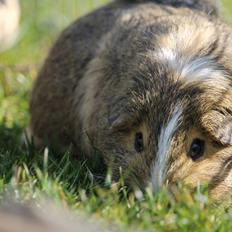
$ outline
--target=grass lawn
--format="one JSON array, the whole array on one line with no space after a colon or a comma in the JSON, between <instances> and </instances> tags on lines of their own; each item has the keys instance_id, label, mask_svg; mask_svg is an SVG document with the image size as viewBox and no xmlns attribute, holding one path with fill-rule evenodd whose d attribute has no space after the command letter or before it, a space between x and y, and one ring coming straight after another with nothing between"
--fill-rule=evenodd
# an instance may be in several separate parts
<instances>
[{"instance_id":1,"label":"grass lawn","mask_svg":"<svg viewBox=\"0 0 232 232\"><path fill-rule=\"evenodd\" d=\"M28 102L31 88L37 72L53 42L61 30L73 20L107 1L107 0L26 0L21 0L22 8L21 30L18 43L15 47L0 55L0 198L2 203L5 198L11 197L21 202L31 201L36 202L45 196L60 205L71 208L75 212L84 212L107 222L112 223L124 228L131 226L138 229L153 231L218 231L225 232L232 231L232 206L225 209L216 207L208 200L206 187L190 193L186 188L182 189L175 202L164 190L155 196L148 191L145 195L137 194L128 197L123 187L112 186L108 179L101 181L101 186L97 184L96 178L92 179L91 170L95 167L90 167L84 162L79 162L74 158L70 156L68 151L64 154L56 154L47 150L40 154L36 153L33 149L26 151L20 147L20 136L29 119L28 110ZM232 13L232 1L224 0L224 14L229 21Z\"/></svg>"}]
</instances>

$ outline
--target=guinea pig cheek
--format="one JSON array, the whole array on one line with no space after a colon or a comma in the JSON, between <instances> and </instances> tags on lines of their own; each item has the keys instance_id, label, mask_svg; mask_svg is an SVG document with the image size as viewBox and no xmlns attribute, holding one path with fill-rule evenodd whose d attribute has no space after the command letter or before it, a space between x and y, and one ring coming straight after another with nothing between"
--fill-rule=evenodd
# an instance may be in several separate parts
<instances>
[{"instance_id":1,"label":"guinea pig cheek","mask_svg":"<svg viewBox=\"0 0 232 232\"><path fill-rule=\"evenodd\" d=\"M211 178L210 185L210 193L213 199L219 201L223 200L225 203L227 199L231 201L232 199L232 146L230 146L223 149L219 152L218 151L217 162L217 166L218 170L216 174Z\"/></svg>"},{"instance_id":2,"label":"guinea pig cheek","mask_svg":"<svg viewBox=\"0 0 232 232\"><path fill-rule=\"evenodd\" d=\"M148 171L149 169L147 165L151 162L146 161L149 159L148 154L147 156L148 150L148 144L149 132L144 122L141 124L133 127L126 131L121 132L120 134L120 138L119 140L120 146L124 152L123 159L122 161L124 165L122 165L123 171L122 169L123 175L127 182L128 182L129 179L130 184L135 183L140 183L140 185L144 185L148 177L149 172ZM143 149L139 150L140 149L136 149L136 136L139 134L142 140L139 142L143 142Z\"/></svg>"},{"instance_id":3,"label":"guinea pig cheek","mask_svg":"<svg viewBox=\"0 0 232 232\"><path fill-rule=\"evenodd\" d=\"M172 176L169 179L170 182L183 182L189 184L194 187L200 182L209 181L212 174L209 173L215 173L215 165L216 161L214 160L217 158L212 156L219 151L219 147L214 147L212 141L203 134L198 128L193 128L186 134L185 139L184 146L180 147L178 150L176 149L173 150L172 161L169 172L168 176ZM204 150L201 156L200 156L195 159L189 155L192 143L196 139L204 142Z\"/></svg>"},{"instance_id":4,"label":"guinea pig cheek","mask_svg":"<svg viewBox=\"0 0 232 232\"><path fill-rule=\"evenodd\" d=\"M232 199L232 169L225 177L225 179L220 180L220 178L217 179L219 180L216 180L215 186L210 190L210 194L214 200L221 202L220 201L226 202L229 201L229 203Z\"/></svg>"},{"instance_id":5,"label":"guinea pig cheek","mask_svg":"<svg viewBox=\"0 0 232 232\"><path fill-rule=\"evenodd\" d=\"M185 170L185 174L183 180L186 183L192 186L193 187L195 187L200 184L205 184L207 183L212 186L214 181L218 182L217 181L222 178L219 178L219 174L223 168L223 160L225 160L229 157L228 153L224 152L223 153L224 148L213 141L208 137L199 131L195 129L193 129L190 134L188 139L187 140L187 145L186 150L188 153L188 150L191 145L190 145L194 138L198 138L204 140L205 142L204 154L200 158L192 161L190 156L189 158L187 153L188 160L184 166L186 167ZM217 187L219 187L220 188L218 184ZM232 186L232 181L231 184Z\"/></svg>"}]
</instances>

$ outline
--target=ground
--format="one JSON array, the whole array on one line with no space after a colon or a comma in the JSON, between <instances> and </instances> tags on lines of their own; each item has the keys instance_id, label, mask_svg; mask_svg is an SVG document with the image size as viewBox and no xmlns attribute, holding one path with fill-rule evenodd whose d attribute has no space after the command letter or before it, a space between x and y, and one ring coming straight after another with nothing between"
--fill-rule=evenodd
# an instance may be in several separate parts
<instances>
[{"instance_id":1,"label":"ground","mask_svg":"<svg viewBox=\"0 0 232 232\"><path fill-rule=\"evenodd\" d=\"M74 19L108 1L106 0L90 0L86 1L80 0L29 0L22 0L22 12L21 29L17 45L5 53L0 54L0 199L3 203L9 196L21 202L36 202L45 197L51 199L65 207L71 208L74 212L83 212L103 220L107 223L113 223L124 228L131 226L140 229L146 229L150 231L232 231L232 210L230 206L226 209L217 207L207 198L207 187L198 189L193 193L184 187L175 201L164 190L155 196L148 190L144 195L140 193L128 196L124 188L111 184L108 177L98 185L93 179L91 173L85 162L79 162L70 155L68 151L64 154L57 154L47 150L38 154L33 148L26 151L20 147L20 139L22 132L29 120L28 109L28 102L33 81L49 49L60 31ZM232 4L230 0L225 0L223 13L229 22L232 11Z\"/></svg>"}]
</instances>

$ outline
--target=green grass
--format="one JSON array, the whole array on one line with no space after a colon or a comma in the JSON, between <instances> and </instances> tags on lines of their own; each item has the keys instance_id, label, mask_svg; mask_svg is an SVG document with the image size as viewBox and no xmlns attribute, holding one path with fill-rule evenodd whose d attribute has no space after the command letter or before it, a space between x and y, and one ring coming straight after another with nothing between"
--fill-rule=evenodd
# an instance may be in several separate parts
<instances>
[{"instance_id":1,"label":"green grass","mask_svg":"<svg viewBox=\"0 0 232 232\"><path fill-rule=\"evenodd\" d=\"M164 231L219 231L226 232L232 230L232 210L215 207L207 196L207 189L199 189L191 193L186 188L182 188L175 202L164 190L155 196L148 191L143 195L139 194L128 196L122 185L111 185L109 178L92 178L91 172L97 173L96 169L85 162L80 162L70 155L68 151L64 154L56 154L51 151L38 154L32 149L27 152L20 147L20 136L29 119L28 110L28 102L33 80L50 47L61 30L73 20L108 0L89 1L77 0L22 0L22 12L21 31L17 45L7 52L0 54L0 175L0 201L10 196L19 201L38 201L45 196L64 206L70 207L75 212L82 211L109 222L125 227L131 226L140 229ZM224 9L225 15L229 20L232 9L231 1L227 0Z\"/></svg>"}]
</instances>

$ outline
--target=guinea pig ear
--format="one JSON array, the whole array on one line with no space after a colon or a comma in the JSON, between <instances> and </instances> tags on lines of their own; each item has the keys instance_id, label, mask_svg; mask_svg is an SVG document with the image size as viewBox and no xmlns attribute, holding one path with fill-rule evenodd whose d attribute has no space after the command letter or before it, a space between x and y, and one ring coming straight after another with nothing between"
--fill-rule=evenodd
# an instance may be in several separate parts
<instances>
[{"instance_id":1,"label":"guinea pig ear","mask_svg":"<svg viewBox=\"0 0 232 232\"><path fill-rule=\"evenodd\" d=\"M124 112L120 112L116 115L111 115L108 120L109 121L109 125L111 130L125 131L129 130L132 126L134 122L134 117L129 113Z\"/></svg>"},{"instance_id":2,"label":"guinea pig ear","mask_svg":"<svg viewBox=\"0 0 232 232\"><path fill-rule=\"evenodd\" d=\"M225 108L219 108L221 109L216 109L212 110L204 115L201 120L201 123L205 131L210 134L212 138L223 145L232 145L232 112Z\"/></svg>"},{"instance_id":3,"label":"guinea pig ear","mask_svg":"<svg viewBox=\"0 0 232 232\"><path fill-rule=\"evenodd\" d=\"M120 98L111 100L111 104L108 107L108 124L110 129L115 130L129 130L129 128L131 128L135 120L135 113L128 109L128 100L122 97Z\"/></svg>"}]
</instances>

